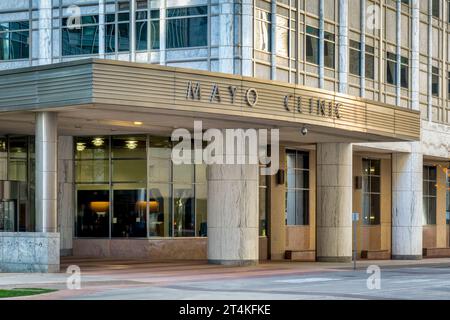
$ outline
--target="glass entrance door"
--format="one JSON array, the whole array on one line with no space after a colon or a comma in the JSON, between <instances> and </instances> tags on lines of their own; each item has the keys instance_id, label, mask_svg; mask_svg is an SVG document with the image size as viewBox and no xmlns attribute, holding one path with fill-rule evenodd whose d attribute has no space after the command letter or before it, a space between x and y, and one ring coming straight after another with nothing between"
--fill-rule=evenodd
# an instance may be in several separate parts
<instances>
[{"instance_id":1,"label":"glass entrance door","mask_svg":"<svg viewBox=\"0 0 450 320\"><path fill-rule=\"evenodd\" d=\"M14 200L3 200L1 201L0 202L0 231L7 232L13 232L17 231L17 212L16 207L17 209L16 201Z\"/></svg>"}]
</instances>

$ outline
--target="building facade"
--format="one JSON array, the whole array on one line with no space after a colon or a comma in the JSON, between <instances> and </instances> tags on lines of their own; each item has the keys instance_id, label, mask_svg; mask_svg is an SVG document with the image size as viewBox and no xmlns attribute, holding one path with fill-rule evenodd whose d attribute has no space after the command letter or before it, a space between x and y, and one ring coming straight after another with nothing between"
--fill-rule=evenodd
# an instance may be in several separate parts
<instances>
[{"instance_id":1,"label":"building facade","mask_svg":"<svg viewBox=\"0 0 450 320\"><path fill-rule=\"evenodd\" d=\"M450 256L450 63L450 2L433 0L295 0L272 1L258 0L17 0L0 2L0 143L0 269L5 270L57 270L60 255L154 259L208 259L211 263L250 264L259 260L350 261L354 249L361 259L419 259L423 257ZM280 129L279 158L280 172L271 176L259 175L258 165L176 165L170 160L174 142L169 139L174 128L193 128L195 120L202 120L204 129L263 128Z\"/></svg>"}]
</instances>

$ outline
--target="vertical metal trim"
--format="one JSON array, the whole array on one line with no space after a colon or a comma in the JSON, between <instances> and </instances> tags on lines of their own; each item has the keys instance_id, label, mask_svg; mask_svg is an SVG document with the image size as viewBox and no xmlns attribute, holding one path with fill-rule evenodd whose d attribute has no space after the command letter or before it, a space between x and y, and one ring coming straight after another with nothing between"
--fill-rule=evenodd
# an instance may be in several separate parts
<instances>
[{"instance_id":1,"label":"vertical metal trim","mask_svg":"<svg viewBox=\"0 0 450 320\"><path fill-rule=\"evenodd\" d=\"M135 63L136 59L136 0L130 0L130 52L130 61Z\"/></svg>"},{"instance_id":2,"label":"vertical metal trim","mask_svg":"<svg viewBox=\"0 0 450 320\"><path fill-rule=\"evenodd\" d=\"M428 64L427 68L428 74L427 76L428 80L428 92L427 105L428 103L427 112L427 119L430 123L432 120L432 101L433 97L432 92L432 63L433 59L432 57L433 51L432 44L432 28L433 30L432 24L433 20L432 13L432 0L428 0Z\"/></svg>"},{"instance_id":3,"label":"vertical metal trim","mask_svg":"<svg viewBox=\"0 0 450 320\"><path fill-rule=\"evenodd\" d=\"M324 19L324 0L320 0L319 3L319 88L324 88L324 26L325 28Z\"/></svg>"},{"instance_id":4,"label":"vertical metal trim","mask_svg":"<svg viewBox=\"0 0 450 320\"><path fill-rule=\"evenodd\" d=\"M396 88L396 105L400 107L401 101L401 0L396 0L396 29L397 27L396 34Z\"/></svg>"},{"instance_id":5,"label":"vertical metal trim","mask_svg":"<svg viewBox=\"0 0 450 320\"><path fill-rule=\"evenodd\" d=\"M276 74L277 68L276 69L277 64L276 60L277 44L277 31L276 33L277 25L277 4L276 0L272 0L271 3L271 80L277 80Z\"/></svg>"},{"instance_id":6,"label":"vertical metal trim","mask_svg":"<svg viewBox=\"0 0 450 320\"><path fill-rule=\"evenodd\" d=\"M365 88L366 58L365 53L366 55L366 33L365 35L366 29L366 0L360 0L360 12L361 18L360 22L361 22L360 47L361 56L360 63L360 96L364 98L365 96Z\"/></svg>"}]
</instances>

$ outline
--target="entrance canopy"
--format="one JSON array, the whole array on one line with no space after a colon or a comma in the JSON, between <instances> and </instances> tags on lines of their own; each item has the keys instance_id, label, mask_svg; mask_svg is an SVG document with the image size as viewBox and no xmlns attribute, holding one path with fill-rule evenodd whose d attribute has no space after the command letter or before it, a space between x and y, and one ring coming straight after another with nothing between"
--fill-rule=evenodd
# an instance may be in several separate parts
<instances>
[{"instance_id":1,"label":"entrance canopy","mask_svg":"<svg viewBox=\"0 0 450 320\"><path fill-rule=\"evenodd\" d=\"M170 134L175 127L192 128L194 120L203 120L203 128L279 128L281 141L296 143L327 142L383 142L420 140L420 116L419 112L318 89L277 82L224 74L146 64L96 59L88 59L43 66L9 70L0 72L0 134L34 134L35 111L57 111L59 135L143 133ZM308 135L304 136L299 131L305 125L308 129Z\"/></svg>"}]
</instances>

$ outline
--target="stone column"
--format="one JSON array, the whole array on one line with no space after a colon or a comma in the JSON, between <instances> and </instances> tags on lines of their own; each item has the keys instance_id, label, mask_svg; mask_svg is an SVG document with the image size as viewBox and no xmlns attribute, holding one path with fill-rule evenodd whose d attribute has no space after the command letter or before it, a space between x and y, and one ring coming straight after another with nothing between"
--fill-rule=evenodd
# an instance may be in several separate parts
<instances>
[{"instance_id":1,"label":"stone column","mask_svg":"<svg viewBox=\"0 0 450 320\"><path fill-rule=\"evenodd\" d=\"M350 262L352 258L352 145L349 143L322 143L317 145L317 260L327 262Z\"/></svg>"},{"instance_id":2,"label":"stone column","mask_svg":"<svg viewBox=\"0 0 450 320\"><path fill-rule=\"evenodd\" d=\"M339 93L347 93L348 87L348 54L349 50L348 43L348 0L340 0L339 3L339 63L338 67L339 73Z\"/></svg>"},{"instance_id":3,"label":"stone column","mask_svg":"<svg viewBox=\"0 0 450 320\"><path fill-rule=\"evenodd\" d=\"M394 153L392 156L392 201L393 205L392 210L392 259L405 260L418 259L422 259L422 213L423 209L422 205L423 201L423 160L420 142L415 142L411 143L412 153Z\"/></svg>"},{"instance_id":4,"label":"stone column","mask_svg":"<svg viewBox=\"0 0 450 320\"><path fill-rule=\"evenodd\" d=\"M208 192L207 197L207 206L208 214L207 221L208 247L207 251L209 263L227 265L252 265L257 264L259 257L259 223L258 218L259 164L212 164L207 167ZM239 155L245 155L245 148L243 153L238 151ZM227 150L230 155L234 153Z\"/></svg>"},{"instance_id":5,"label":"stone column","mask_svg":"<svg viewBox=\"0 0 450 320\"><path fill-rule=\"evenodd\" d=\"M58 224L61 236L61 256L68 256L72 255L73 244L74 211L73 168L74 164L73 155L73 137L69 136L60 136L58 139Z\"/></svg>"},{"instance_id":6,"label":"stone column","mask_svg":"<svg viewBox=\"0 0 450 320\"><path fill-rule=\"evenodd\" d=\"M39 65L51 64L52 60L52 0L39 0L39 61Z\"/></svg>"},{"instance_id":7,"label":"stone column","mask_svg":"<svg viewBox=\"0 0 450 320\"><path fill-rule=\"evenodd\" d=\"M38 112L36 115L35 151L36 155L36 184L35 188L36 192L36 232L53 233L57 232L57 114L52 112Z\"/></svg>"},{"instance_id":8,"label":"stone column","mask_svg":"<svg viewBox=\"0 0 450 320\"><path fill-rule=\"evenodd\" d=\"M221 72L233 74L234 72L234 1L230 0L224 0L219 3L220 12L219 21L220 36L219 49L219 71Z\"/></svg>"}]
</instances>

